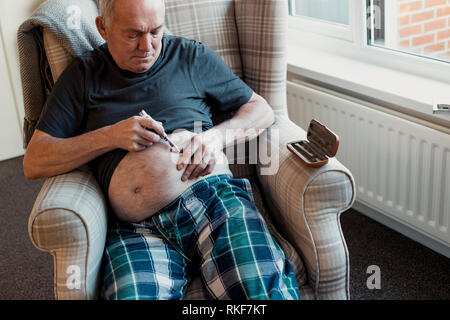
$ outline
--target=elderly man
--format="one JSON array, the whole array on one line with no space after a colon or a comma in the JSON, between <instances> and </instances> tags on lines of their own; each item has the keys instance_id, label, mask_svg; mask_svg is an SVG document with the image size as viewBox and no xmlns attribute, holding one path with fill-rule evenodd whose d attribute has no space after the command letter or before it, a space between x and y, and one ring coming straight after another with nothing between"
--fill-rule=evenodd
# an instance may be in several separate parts
<instances>
[{"instance_id":1,"label":"elderly man","mask_svg":"<svg viewBox=\"0 0 450 320\"><path fill-rule=\"evenodd\" d=\"M233 129L265 129L273 123L273 113L266 101L235 76L218 55L200 42L174 36L163 36L165 10L163 0L100 0L101 15L95 22L106 43L94 51L75 59L58 80L46 104L24 159L24 173L29 178L49 177L67 172L87 163L91 165L110 205L111 216L104 257L104 292L107 299L182 299L188 281L198 272L206 289L212 299L299 299L299 293L294 274L279 245L269 232L265 223L255 207L248 179L233 179L222 149L237 141L227 141L225 131ZM210 112L212 108L222 112L237 111L231 119L213 127ZM175 143L182 147L182 153L175 153L161 138L166 132ZM238 141L254 138L244 133L252 130L240 130ZM202 132L194 132L194 122L202 122ZM143 108L151 117L136 116Z\"/></svg>"}]
</instances>

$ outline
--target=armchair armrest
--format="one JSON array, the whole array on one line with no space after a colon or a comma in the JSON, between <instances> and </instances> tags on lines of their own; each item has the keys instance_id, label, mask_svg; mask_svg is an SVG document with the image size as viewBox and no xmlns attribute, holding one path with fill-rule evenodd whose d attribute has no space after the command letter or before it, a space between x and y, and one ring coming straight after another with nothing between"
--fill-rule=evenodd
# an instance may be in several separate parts
<instances>
[{"instance_id":1,"label":"armchair armrest","mask_svg":"<svg viewBox=\"0 0 450 320\"><path fill-rule=\"evenodd\" d=\"M258 176L265 194L274 212L278 213L273 216L280 230L299 252L303 258L308 272L309 282L313 289L317 299L349 299L349 263L348 252L341 228L339 218L341 213L351 207L355 199L355 183L351 173L335 158L330 159L328 164L319 168L312 168L305 165L287 149L286 144L292 141L306 139L306 132L291 121L285 116L279 116L271 128L272 136L267 142L272 150L279 154L279 171L275 174L264 175L262 166L258 165Z\"/></svg>"},{"instance_id":2,"label":"armchair armrest","mask_svg":"<svg viewBox=\"0 0 450 320\"><path fill-rule=\"evenodd\" d=\"M99 274L106 237L107 225L107 207L102 193L94 177L90 171L85 169L79 169L69 173L50 178L46 180L36 200L29 218L28 227L29 235L33 243L38 249L52 254L54 258L54 285L55 299L97 299L99 292Z\"/></svg>"}]
</instances>

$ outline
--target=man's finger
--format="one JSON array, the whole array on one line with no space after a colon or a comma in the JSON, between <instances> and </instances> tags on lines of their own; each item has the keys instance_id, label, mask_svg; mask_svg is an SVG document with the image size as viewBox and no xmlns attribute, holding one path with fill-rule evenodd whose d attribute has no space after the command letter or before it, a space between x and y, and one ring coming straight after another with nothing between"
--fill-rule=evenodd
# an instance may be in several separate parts
<instances>
[{"instance_id":1,"label":"man's finger","mask_svg":"<svg viewBox=\"0 0 450 320\"><path fill-rule=\"evenodd\" d=\"M177 170L181 170L187 165L192 162L191 161L192 155L199 149L200 145L200 144L197 140L193 139L194 140L191 140L190 144L183 148L183 152L177 164Z\"/></svg>"},{"instance_id":2,"label":"man's finger","mask_svg":"<svg viewBox=\"0 0 450 320\"><path fill-rule=\"evenodd\" d=\"M209 174L211 174L214 169L215 165L215 162L210 162L206 167L198 176L205 176Z\"/></svg>"},{"instance_id":3,"label":"man's finger","mask_svg":"<svg viewBox=\"0 0 450 320\"><path fill-rule=\"evenodd\" d=\"M133 145L133 150L128 150L131 151L138 152L142 151L146 149L146 146L144 145L142 145L136 142L134 142Z\"/></svg>"},{"instance_id":4,"label":"man's finger","mask_svg":"<svg viewBox=\"0 0 450 320\"><path fill-rule=\"evenodd\" d=\"M143 139L147 140L151 142L157 142L161 140L160 136L153 132L147 130L143 128L141 129L143 130L138 130L138 135Z\"/></svg>"},{"instance_id":5,"label":"man's finger","mask_svg":"<svg viewBox=\"0 0 450 320\"><path fill-rule=\"evenodd\" d=\"M203 171L200 175L201 176L203 176L212 173L215 167L217 162L217 158L213 157L212 157L208 164L208 165Z\"/></svg>"},{"instance_id":6,"label":"man's finger","mask_svg":"<svg viewBox=\"0 0 450 320\"><path fill-rule=\"evenodd\" d=\"M181 180L184 181L188 180L188 179L190 176L192 172L195 168L198 165L193 164L189 164L186 168L182 176Z\"/></svg>"},{"instance_id":7,"label":"man's finger","mask_svg":"<svg viewBox=\"0 0 450 320\"><path fill-rule=\"evenodd\" d=\"M162 136L165 135L164 127L163 127L162 123L151 118L144 117L140 117L139 120L140 125L145 128L149 129L154 130L157 134Z\"/></svg>"},{"instance_id":8,"label":"man's finger","mask_svg":"<svg viewBox=\"0 0 450 320\"><path fill-rule=\"evenodd\" d=\"M195 168L190 175L188 179L194 179L201 175L199 174L205 170L205 169L209 164L212 158L210 154L207 154L206 151L203 155L203 159Z\"/></svg>"},{"instance_id":9,"label":"man's finger","mask_svg":"<svg viewBox=\"0 0 450 320\"><path fill-rule=\"evenodd\" d=\"M138 136L135 138L135 142L143 146L149 147L149 146L153 145L153 142L146 139L142 138Z\"/></svg>"},{"instance_id":10,"label":"man's finger","mask_svg":"<svg viewBox=\"0 0 450 320\"><path fill-rule=\"evenodd\" d=\"M202 148L199 148L195 153L193 157L193 161L187 166L185 172L184 172L182 177L182 181L189 179L192 173L195 169L197 166L201 165L202 162L203 152Z\"/></svg>"}]
</instances>

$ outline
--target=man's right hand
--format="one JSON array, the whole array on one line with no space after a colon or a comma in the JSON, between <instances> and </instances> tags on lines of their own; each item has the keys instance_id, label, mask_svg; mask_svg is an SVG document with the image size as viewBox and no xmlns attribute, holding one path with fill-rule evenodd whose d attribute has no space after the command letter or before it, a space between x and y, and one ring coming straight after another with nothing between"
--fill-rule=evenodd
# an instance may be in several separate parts
<instances>
[{"instance_id":1,"label":"man's right hand","mask_svg":"<svg viewBox=\"0 0 450 320\"><path fill-rule=\"evenodd\" d=\"M109 127L109 132L112 143L118 148L124 149L129 151L138 152L144 150L155 142L160 141L160 135L164 135L164 129L162 123L153 119L150 119L138 116L133 116L133 117L123 120ZM146 129L155 130L153 132Z\"/></svg>"},{"instance_id":2,"label":"man's right hand","mask_svg":"<svg viewBox=\"0 0 450 320\"><path fill-rule=\"evenodd\" d=\"M23 164L25 176L30 179L36 179L44 177L48 177L66 173L80 166L105 153L117 148L121 148L130 151L141 151L161 139L158 134L164 134L164 129L161 123L152 119L135 116L117 123L113 125L104 127L70 138L60 138L54 137L47 133L36 129L28 145ZM153 130L155 132L150 132L146 128Z\"/></svg>"}]
</instances>

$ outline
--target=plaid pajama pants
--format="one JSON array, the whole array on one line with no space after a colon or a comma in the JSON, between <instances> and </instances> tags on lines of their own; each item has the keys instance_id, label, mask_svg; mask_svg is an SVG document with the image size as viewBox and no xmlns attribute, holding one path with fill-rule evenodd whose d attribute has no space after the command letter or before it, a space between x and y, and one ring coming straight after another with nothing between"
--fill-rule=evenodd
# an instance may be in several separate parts
<instances>
[{"instance_id":1,"label":"plaid pajama pants","mask_svg":"<svg viewBox=\"0 0 450 320\"><path fill-rule=\"evenodd\" d=\"M300 298L298 286L293 271L280 246L270 233L263 219L254 204L250 183L247 179L235 179L227 175L216 175L198 181L172 202L153 216L139 223L127 223L115 221L109 229L104 257L104 292L107 299L182 299L187 285L191 278L200 274L203 285L211 299L272 299L279 300Z\"/></svg>"}]
</instances>

